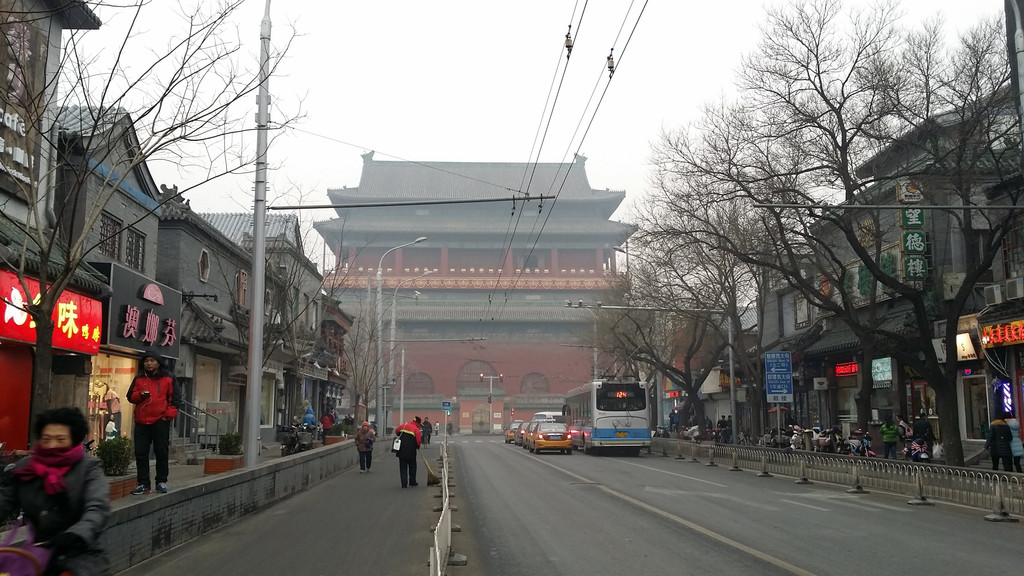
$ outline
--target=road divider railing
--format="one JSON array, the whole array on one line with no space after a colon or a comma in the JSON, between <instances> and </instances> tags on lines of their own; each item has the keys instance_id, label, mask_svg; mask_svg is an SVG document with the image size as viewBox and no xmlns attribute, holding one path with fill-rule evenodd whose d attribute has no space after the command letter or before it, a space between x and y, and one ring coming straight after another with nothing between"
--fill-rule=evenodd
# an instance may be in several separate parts
<instances>
[{"instance_id":1,"label":"road divider railing","mask_svg":"<svg viewBox=\"0 0 1024 576\"><path fill-rule=\"evenodd\" d=\"M441 502L439 507L440 517L433 530L434 534L433 546L430 551L429 576L442 576L446 573L446 569L451 555L452 511L450 503L448 439L446 435L440 446L440 471Z\"/></svg>"},{"instance_id":2,"label":"road divider railing","mask_svg":"<svg viewBox=\"0 0 1024 576\"><path fill-rule=\"evenodd\" d=\"M999 515L1024 515L1024 474L945 465L787 449L680 441L674 439L652 438L654 454L660 453L678 460L706 458L710 462L727 459L746 469L803 479L910 495L917 501L937 500L990 510Z\"/></svg>"}]
</instances>

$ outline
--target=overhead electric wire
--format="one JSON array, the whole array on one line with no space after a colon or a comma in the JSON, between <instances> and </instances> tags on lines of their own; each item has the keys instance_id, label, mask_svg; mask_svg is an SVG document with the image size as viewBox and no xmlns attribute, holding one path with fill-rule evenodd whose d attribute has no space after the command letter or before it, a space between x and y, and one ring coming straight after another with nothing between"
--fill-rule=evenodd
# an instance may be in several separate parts
<instances>
[{"instance_id":1,"label":"overhead electric wire","mask_svg":"<svg viewBox=\"0 0 1024 576\"><path fill-rule=\"evenodd\" d=\"M649 0L645 0L644 4L641 9L635 21L628 37L620 52L619 63L613 67L609 66L609 79L595 107L585 130L576 148L575 154L578 154L586 138L608 90L615 70L620 65L633 36L645 10ZM555 205L568 177L569 171L567 170L556 192L543 221L540 228L526 257L527 259L533 254L539 241L541 235L549 219ZM632 9L633 3L632 1L615 40L616 44ZM513 292L522 276L522 272L520 271L508 292ZM508 300L507 296L502 306L495 318L501 318ZM591 95L591 101L596 90L597 83L594 91ZM586 108L580 120L586 116ZM563 163L568 154L568 150L563 158ZM605 72L603 67L602 74ZM614 43L612 48L614 51Z\"/></svg>"},{"instance_id":2,"label":"overhead electric wire","mask_svg":"<svg viewBox=\"0 0 1024 576\"><path fill-rule=\"evenodd\" d=\"M540 159L541 153L544 147L561 91L563 87L571 56L572 42L571 32L579 2L577 1L570 19L566 41L559 50L556 66L531 148L528 163L519 187L525 189L529 201L529 193ZM519 210L518 214L512 214L502 242L502 253L496 266L498 273L493 286L487 297L487 306L480 321L488 319L493 304L494 296L500 285L505 265L513 246L516 233L524 210ZM586 0L577 25L577 39L590 0ZM502 309L508 301L509 293L507 290L504 295ZM566 51L564 69L562 66L562 49ZM537 219L543 207L543 199L541 199ZM562 71L560 78L558 72L560 67ZM555 80L559 80L555 90ZM541 140L538 147L538 136ZM536 151L536 160L533 159ZM546 115L547 121L543 121Z\"/></svg>"}]
</instances>

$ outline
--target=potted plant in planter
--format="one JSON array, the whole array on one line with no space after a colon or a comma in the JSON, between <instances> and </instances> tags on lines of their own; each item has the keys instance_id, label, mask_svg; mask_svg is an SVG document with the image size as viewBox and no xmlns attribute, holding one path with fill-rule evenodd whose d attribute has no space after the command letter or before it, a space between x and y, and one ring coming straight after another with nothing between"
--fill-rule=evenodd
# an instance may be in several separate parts
<instances>
[{"instance_id":1,"label":"potted plant in planter","mask_svg":"<svg viewBox=\"0 0 1024 576\"><path fill-rule=\"evenodd\" d=\"M329 445L341 442L347 435L347 431L345 425L339 422L333 426L330 430L326 431L324 435L324 445Z\"/></svg>"},{"instance_id":2,"label":"potted plant in planter","mask_svg":"<svg viewBox=\"0 0 1024 576\"><path fill-rule=\"evenodd\" d=\"M128 468L135 458L134 453L134 445L131 438L120 436L102 441L97 447L95 452L96 456L100 461L105 475L112 477L123 477L127 475ZM109 482L109 498L114 501L124 496L136 486L136 480L133 476L113 480Z\"/></svg>"},{"instance_id":3,"label":"potted plant in planter","mask_svg":"<svg viewBox=\"0 0 1024 576\"><path fill-rule=\"evenodd\" d=\"M207 455L204 464L204 474L216 474L236 469L241 468L243 463L242 450L242 438L240 433L234 432L221 435L218 444L218 453Z\"/></svg>"}]
</instances>

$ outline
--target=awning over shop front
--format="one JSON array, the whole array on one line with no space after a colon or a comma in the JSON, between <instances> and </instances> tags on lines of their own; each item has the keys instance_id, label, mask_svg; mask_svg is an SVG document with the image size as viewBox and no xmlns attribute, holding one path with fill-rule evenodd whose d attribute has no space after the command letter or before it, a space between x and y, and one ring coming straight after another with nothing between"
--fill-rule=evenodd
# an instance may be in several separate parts
<instances>
[{"instance_id":1,"label":"awning over shop front","mask_svg":"<svg viewBox=\"0 0 1024 576\"><path fill-rule=\"evenodd\" d=\"M807 356L819 356L836 353L855 350L861 346L860 340L845 323L837 320L830 320L834 325L822 332L818 339L813 342L803 353ZM886 317L878 324L877 331L901 336L914 333L916 330L910 306L905 305L883 313Z\"/></svg>"}]
</instances>

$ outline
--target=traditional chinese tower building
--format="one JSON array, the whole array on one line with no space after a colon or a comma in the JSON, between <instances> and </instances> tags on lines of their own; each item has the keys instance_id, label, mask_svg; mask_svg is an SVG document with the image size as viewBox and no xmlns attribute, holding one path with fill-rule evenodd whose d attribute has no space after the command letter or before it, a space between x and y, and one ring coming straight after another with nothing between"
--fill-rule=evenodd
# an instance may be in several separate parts
<instances>
[{"instance_id":1,"label":"traditional chinese tower building","mask_svg":"<svg viewBox=\"0 0 1024 576\"><path fill-rule=\"evenodd\" d=\"M634 230L631 226L608 220L624 199L625 191L595 190L589 184L582 155L572 163L493 163L374 161L372 152L366 154L358 187L327 190L332 204L377 204L449 200L453 202L511 197L528 188L532 196L558 194L555 201L430 204L336 209L338 217L315 225L337 259L337 273L329 280L344 290L342 301L375 300L377 266L381 267L385 359L390 345L389 327L393 301L396 326L394 375L398 385L386 394L391 426L397 421L400 403L406 416L428 416L436 423L443 418L442 401L452 401L451 420L462 433L499 430L508 419L525 419L535 411L560 409L566 391L590 379L593 366L589 337L594 321L589 310L565 308L565 300L597 300L616 274L615 250ZM420 237L427 239L398 249Z\"/></svg>"}]
</instances>

